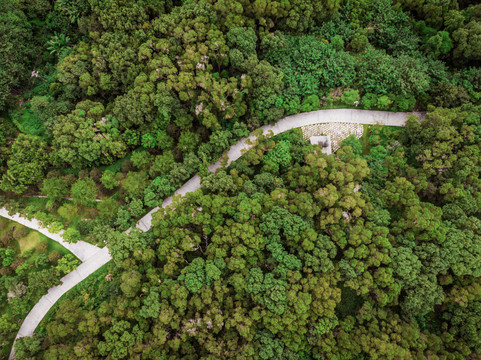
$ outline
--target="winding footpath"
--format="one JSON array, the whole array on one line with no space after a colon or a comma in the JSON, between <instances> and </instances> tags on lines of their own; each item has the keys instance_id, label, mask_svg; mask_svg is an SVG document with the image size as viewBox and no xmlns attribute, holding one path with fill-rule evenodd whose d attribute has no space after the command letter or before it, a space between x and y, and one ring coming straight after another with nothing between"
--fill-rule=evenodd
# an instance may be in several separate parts
<instances>
[{"instance_id":1,"label":"winding footpath","mask_svg":"<svg viewBox=\"0 0 481 360\"><path fill-rule=\"evenodd\" d=\"M29 220L17 215L9 215L5 208L0 208L0 215L38 231L63 245L81 260L82 264L73 271L61 279L61 285L49 289L48 293L42 297L25 318L15 340L21 337L32 336L39 323L59 298L68 291L102 266L111 260L107 247L101 248L80 241L74 244L64 241L60 233L55 235L39 225L37 219ZM350 109L333 109L329 110L321 110L285 117L273 125L267 125L260 128L265 135L269 134L276 135L286 131L308 125L312 125L320 123L350 123L372 125L379 124L387 126L404 126L407 116L414 113L403 113ZM244 152L255 146L256 136L252 134L247 138L243 138L229 149L220 160L208 167L210 172L214 172L225 164L229 164L241 157ZM182 196L200 189L201 185L200 175L195 175L173 194ZM135 227L147 232L152 226L152 214L158 211L160 207L156 207L139 220ZM165 199L162 204L162 208L169 206L173 200L172 196ZM9 359L14 359L14 350L13 345ZM423 113L415 113L421 119L425 118Z\"/></svg>"}]
</instances>

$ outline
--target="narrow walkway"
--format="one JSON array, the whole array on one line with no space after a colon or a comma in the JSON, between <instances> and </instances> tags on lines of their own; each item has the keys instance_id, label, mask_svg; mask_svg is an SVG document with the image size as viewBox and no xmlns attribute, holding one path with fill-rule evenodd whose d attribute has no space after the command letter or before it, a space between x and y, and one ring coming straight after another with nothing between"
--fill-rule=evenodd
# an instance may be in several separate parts
<instances>
[{"instance_id":1,"label":"narrow walkway","mask_svg":"<svg viewBox=\"0 0 481 360\"><path fill-rule=\"evenodd\" d=\"M24 195L24 197L31 198L47 198L47 196L45 195ZM73 201L73 198L71 197L63 197L60 199L67 200ZM103 200L101 199L95 199L96 202L100 202Z\"/></svg>"},{"instance_id":2,"label":"narrow walkway","mask_svg":"<svg viewBox=\"0 0 481 360\"><path fill-rule=\"evenodd\" d=\"M61 284L49 289L47 294L42 297L30 311L24 320L21 327L18 332L15 340L21 337L32 336L35 330L41 321L50 309L60 298L64 294L101 267L110 261L111 257L106 247L101 249L97 249L97 252L81 264L74 270L61 279ZM13 359L14 355L14 348L12 347L11 353L8 359Z\"/></svg>"},{"instance_id":3,"label":"narrow walkway","mask_svg":"<svg viewBox=\"0 0 481 360\"><path fill-rule=\"evenodd\" d=\"M30 220L17 214L9 215L7 210L3 207L0 210L0 216L12 220L21 224L27 227L35 230L39 232L53 240L59 243L71 252L78 258L83 262L90 258L98 252L99 248L95 246L83 241L79 241L76 243L70 243L64 240L62 236L64 230L62 230L57 234L51 232L46 228L41 225L38 220L34 219Z\"/></svg>"},{"instance_id":4,"label":"narrow walkway","mask_svg":"<svg viewBox=\"0 0 481 360\"><path fill-rule=\"evenodd\" d=\"M264 134L268 134L271 130L274 136L286 131L304 126L322 123L351 123L367 125L371 125L380 124L386 126L403 126L407 120L408 115L415 114L420 120L424 119L424 113L410 113L378 111L350 109L333 109L329 110L320 110L306 113L302 113L286 117L280 120L275 125L266 125L261 128ZM227 165L240 158L244 152L255 146L255 141L257 137L251 134L249 137L241 139L235 144L224 154L223 159L227 158ZM174 193L184 196L186 193L193 192L199 189L201 181L199 175L195 175ZM139 220L136 227L146 232L152 226L152 214L158 211L160 207L156 207ZM222 159L208 167L209 172L214 172L221 167ZM172 203L172 196L164 200L161 207L165 208Z\"/></svg>"},{"instance_id":5,"label":"narrow walkway","mask_svg":"<svg viewBox=\"0 0 481 360\"><path fill-rule=\"evenodd\" d=\"M275 124L261 127L265 135L272 131L274 136L283 132L300 127L320 123L331 123L335 122L373 125L378 124L390 126L404 126L408 115L413 113L403 113L350 109L333 109L329 110L321 110L289 116L280 120ZM76 270L61 279L63 284L49 290L48 294L42 297L26 317L18 333L16 338L33 335L35 329L48 311L62 295L106 263L111 259L106 248L102 249L97 248L97 252L90 254ZM256 136L251 135L247 138L243 138L235 144L224 154L223 159L227 158L227 165L241 157L244 152L252 148L255 144ZM201 185L200 175L195 175L174 193L181 196L199 189ZM152 214L161 209L157 206L139 220L135 227L147 232L152 225ZM60 238L53 238L56 234L42 232L37 223L32 228L61 243L65 243L69 246L76 245L67 243ZM221 167L221 159L208 167L209 171L213 172ZM172 196L162 202L163 209L172 203ZM9 359L14 359L14 348L13 346ZM419 118L423 119L425 114L415 113ZM1 210L0 215L4 216ZM130 229L125 232L129 233Z\"/></svg>"}]
</instances>

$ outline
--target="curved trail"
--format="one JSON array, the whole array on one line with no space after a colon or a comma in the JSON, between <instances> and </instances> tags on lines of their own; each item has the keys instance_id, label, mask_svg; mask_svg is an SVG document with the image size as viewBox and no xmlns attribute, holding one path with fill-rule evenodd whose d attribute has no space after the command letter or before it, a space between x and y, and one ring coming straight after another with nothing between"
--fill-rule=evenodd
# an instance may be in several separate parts
<instances>
[{"instance_id":1,"label":"curved trail","mask_svg":"<svg viewBox=\"0 0 481 360\"><path fill-rule=\"evenodd\" d=\"M35 219L29 220L26 218L19 215L18 213L13 215L9 215L7 210L3 207L0 210L0 216L16 222L21 224L27 227L35 230L39 232L53 240L59 243L64 247L74 254L77 258L84 262L90 258L101 249L95 246L83 241L79 241L76 243L70 243L64 240L62 236L64 231L62 229L58 234L50 232L48 228L42 227L39 221Z\"/></svg>"},{"instance_id":2,"label":"curved trail","mask_svg":"<svg viewBox=\"0 0 481 360\"><path fill-rule=\"evenodd\" d=\"M386 126L404 126L408 115L412 114L417 115L419 119L424 119L424 113L409 113L380 111L349 109L333 109L329 110L320 110L306 113L302 113L286 117L280 120L276 124L262 126L263 133L268 134L271 130L274 136L286 131L304 126L322 123L350 123L370 125L380 124ZM226 152L223 157L227 159L227 164L229 164L242 156L243 152L248 150L255 146L256 135L251 134L249 137L241 139ZM199 175L195 175L173 194L183 196L187 193L197 191L200 187L201 180ZM151 228L152 214L161 209L157 206L139 220L136 226L145 232ZM221 159L207 168L212 173L222 166ZM172 203L172 196L165 199L161 206L163 209Z\"/></svg>"},{"instance_id":3,"label":"curved trail","mask_svg":"<svg viewBox=\"0 0 481 360\"><path fill-rule=\"evenodd\" d=\"M107 247L101 248L82 241L75 243L69 243L62 238L63 230L57 234L50 232L48 228L42 227L39 221L35 219L30 220L17 214L10 215L3 206L0 210L0 216L9 219L41 233L51 239L59 243L75 255L75 256L83 262L75 269L61 279L61 284L49 289L46 295L42 296L25 318L16 336L15 341L21 337L32 336L36 328L43 318L53 305L57 302L60 297L99 268L111 260ZM14 346L12 349L8 359L14 359Z\"/></svg>"},{"instance_id":4,"label":"curved trail","mask_svg":"<svg viewBox=\"0 0 481 360\"><path fill-rule=\"evenodd\" d=\"M112 259L106 247L101 249L92 245L82 242L71 244L64 241L60 235L50 233L47 229L41 228L36 220L28 220L16 215L9 216L5 209L1 207L0 215L19 222L40 232L63 245L83 261L79 267L61 279L62 284L48 290L48 294L44 295L32 309L24 320L15 340L21 337L32 336L37 326L49 310L62 295L102 266ZM283 118L273 125L266 125L260 128L267 135L271 130L274 135L303 126L321 123L350 123L372 125L379 124L389 126L404 126L408 115L415 114L420 118L424 118L424 113L406 113L350 109L332 109L330 110L320 110L307 113L301 113ZM256 136L251 134L248 138L244 138L232 145L222 158L229 164L242 156L243 152L255 146ZM199 175L195 175L176 191L174 195L183 195L201 188L201 180ZM139 220L135 227L147 232L152 227L152 214L161 209L157 206ZM207 168L212 173L222 166L221 159ZM172 196L164 200L161 207L165 208L172 203ZM14 347L12 347L9 359L14 359ZM76 250L83 258L77 255ZM130 229L125 232L130 233ZM75 246L75 250L70 250Z\"/></svg>"}]
</instances>

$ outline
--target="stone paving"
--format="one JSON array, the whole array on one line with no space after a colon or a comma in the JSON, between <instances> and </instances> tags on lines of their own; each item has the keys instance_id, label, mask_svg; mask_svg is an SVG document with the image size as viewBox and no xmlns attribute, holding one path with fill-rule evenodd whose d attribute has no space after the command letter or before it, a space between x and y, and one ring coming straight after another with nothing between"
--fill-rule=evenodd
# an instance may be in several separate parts
<instances>
[{"instance_id":1,"label":"stone paving","mask_svg":"<svg viewBox=\"0 0 481 360\"><path fill-rule=\"evenodd\" d=\"M310 138L314 136L320 136L325 135L330 136L331 142L332 152L336 152L339 148L342 141L343 140L352 134L359 138L363 135L364 126L360 124L348 123L325 123L323 124L318 124L303 126L301 128L304 139L309 141Z\"/></svg>"}]
</instances>

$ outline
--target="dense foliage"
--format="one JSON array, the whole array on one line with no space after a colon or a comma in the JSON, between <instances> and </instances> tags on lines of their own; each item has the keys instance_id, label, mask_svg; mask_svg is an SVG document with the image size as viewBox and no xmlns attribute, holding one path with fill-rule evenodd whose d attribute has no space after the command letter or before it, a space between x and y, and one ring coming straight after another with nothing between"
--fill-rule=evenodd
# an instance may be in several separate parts
<instances>
[{"instance_id":1,"label":"dense foliage","mask_svg":"<svg viewBox=\"0 0 481 360\"><path fill-rule=\"evenodd\" d=\"M218 359L433 358L480 358L481 242L479 208L476 204L479 166L473 164L462 173L455 167L481 148L477 137L480 121L479 108L468 107L454 110L437 109L427 114L426 121L410 120L405 131L391 132L375 127L370 130L364 147L353 137L333 156L321 154L320 148L306 143L297 132L286 133L274 139L261 139L256 149L249 152L227 169L203 177L201 190L175 201L173 206L154 214L154 232L123 234L114 230L105 234L113 259L107 275L60 304L55 314L36 337L22 340L17 347L21 358L33 356L75 359L88 357L166 359ZM440 146L447 156L434 159Z\"/></svg>"},{"instance_id":2,"label":"dense foliage","mask_svg":"<svg viewBox=\"0 0 481 360\"><path fill-rule=\"evenodd\" d=\"M18 342L17 358L76 359L100 358L191 359L314 359L421 358L472 359L481 358L481 249L480 196L481 6L469 0L291 0L287 1L215 0L0 0L0 205L31 215L59 230L64 227L66 240L108 244L114 260L107 271L63 299L35 336ZM404 132L377 127L367 128L361 143L351 136L334 156L323 155L294 132L274 139L260 139L260 145L228 168L211 175L204 170L231 145L251 131L290 114L335 107L396 111L428 110L425 121L409 120ZM202 174L202 190L155 216L153 232L122 234L148 210L157 206L195 173ZM26 279L9 280L19 268L8 244L0 248L3 294ZM15 335L3 330L27 310L0 317L2 334ZM44 257L38 261L40 272L55 271ZM76 262L65 260L55 266L71 270Z\"/></svg>"},{"instance_id":3,"label":"dense foliage","mask_svg":"<svg viewBox=\"0 0 481 360\"><path fill-rule=\"evenodd\" d=\"M60 245L39 234L11 221L0 218L0 346L0 358L7 358L14 338L21 324L18 320L22 320L42 295L46 294L48 289L59 284L59 279L74 269L81 262Z\"/></svg>"}]
</instances>

